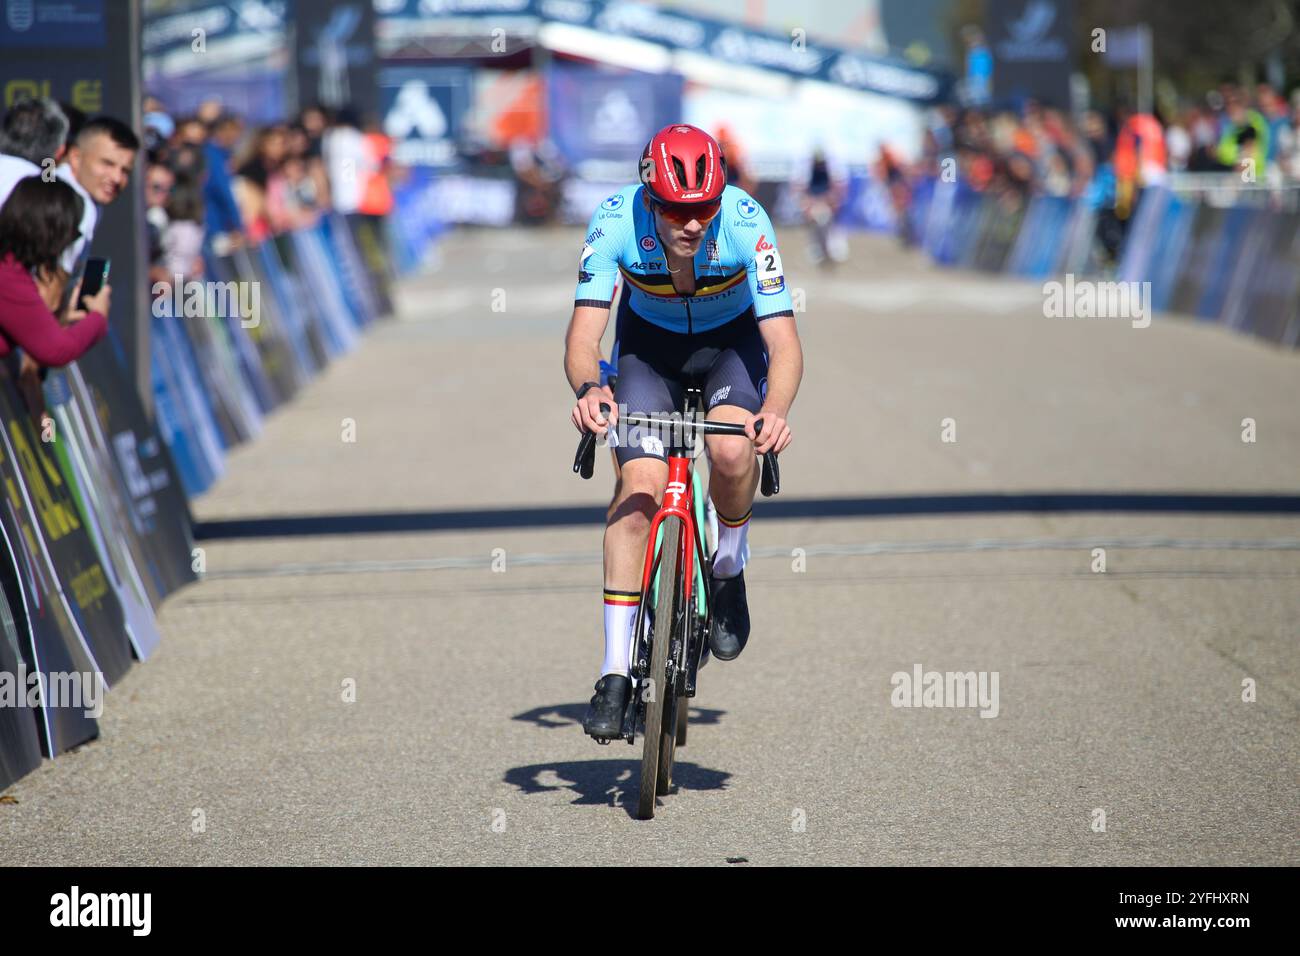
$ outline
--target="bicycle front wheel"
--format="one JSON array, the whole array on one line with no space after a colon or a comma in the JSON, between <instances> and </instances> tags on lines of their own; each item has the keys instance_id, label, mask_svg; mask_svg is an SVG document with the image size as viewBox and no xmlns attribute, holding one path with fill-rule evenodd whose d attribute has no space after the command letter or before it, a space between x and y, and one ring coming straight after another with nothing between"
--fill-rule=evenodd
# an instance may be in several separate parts
<instances>
[{"instance_id":1,"label":"bicycle front wheel","mask_svg":"<svg viewBox=\"0 0 1300 956\"><path fill-rule=\"evenodd\" d=\"M638 804L638 818L653 819L657 792L660 788L660 768L662 762L665 775L671 774L672 749L676 739L676 695L667 676L667 665L677 620L677 608L680 603L679 563L682 523L680 518L670 517L661 522L660 564L652 640L650 669L641 691L645 696L645 724Z\"/></svg>"}]
</instances>

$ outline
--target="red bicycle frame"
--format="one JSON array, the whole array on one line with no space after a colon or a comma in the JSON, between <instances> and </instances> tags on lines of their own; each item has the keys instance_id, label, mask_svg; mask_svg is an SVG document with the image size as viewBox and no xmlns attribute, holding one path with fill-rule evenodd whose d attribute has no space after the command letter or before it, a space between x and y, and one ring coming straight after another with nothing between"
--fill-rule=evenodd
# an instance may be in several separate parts
<instances>
[{"instance_id":1,"label":"red bicycle frame","mask_svg":"<svg viewBox=\"0 0 1300 956\"><path fill-rule=\"evenodd\" d=\"M658 529L663 520L672 515L683 520L683 533L678 544L681 549L679 559L685 581L682 607L690 608L694 581L693 563L697 530L694 523L693 483L691 479L690 460L684 456L670 455L668 459L669 474L662 503L651 524L649 531L647 551L643 572L642 593L648 596L654 573Z\"/></svg>"}]
</instances>

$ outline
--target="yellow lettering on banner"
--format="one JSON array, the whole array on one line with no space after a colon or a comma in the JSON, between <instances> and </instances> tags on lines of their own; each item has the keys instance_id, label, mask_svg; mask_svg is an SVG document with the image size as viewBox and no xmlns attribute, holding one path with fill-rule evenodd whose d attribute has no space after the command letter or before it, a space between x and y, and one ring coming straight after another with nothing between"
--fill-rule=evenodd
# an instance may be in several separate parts
<instances>
[{"instance_id":1,"label":"yellow lettering on banner","mask_svg":"<svg viewBox=\"0 0 1300 956\"><path fill-rule=\"evenodd\" d=\"M102 81L91 79L76 81L72 86L71 101L74 106L84 112L90 114L102 112L103 106Z\"/></svg>"},{"instance_id":2,"label":"yellow lettering on banner","mask_svg":"<svg viewBox=\"0 0 1300 956\"><path fill-rule=\"evenodd\" d=\"M19 100L30 98L34 99L50 97L50 80L40 81L32 79L14 79L5 85L4 92L4 100L6 108L10 107Z\"/></svg>"},{"instance_id":3,"label":"yellow lettering on banner","mask_svg":"<svg viewBox=\"0 0 1300 956\"><path fill-rule=\"evenodd\" d=\"M71 579L71 584L75 599L80 607L98 606L108 591L107 581L100 565L96 564L92 567L79 573Z\"/></svg>"},{"instance_id":4,"label":"yellow lettering on banner","mask_svg":"<svg viewBox=\"0 0 1300 956\"><path fill-rule=\"evenodd\" d=\"M40 520L51 541L57 541L70 532L82 527L74 511L63 503L55 500L42 474L42 468L38 465L19 421L10 421L10 432L20 470L27 481Z\"/></svg>"},{"instance_id":5,"label":"yellow lettering on banner","mask_svg":"<svg viewBox=\"0 0 1300 956\"><path fill-rule=\"evenodd\" d=\"M10 502L14 508L16 513L21 516L24 506L24 504L13 479L6 476L5 480L6 492Z\"/></svg>"},{"instance_id":6,"label":"yellow lettering on banner","mask_svg":"<svg viewBox=\"0 0 1300 956\"><path fill-rule=\"evenodd\" d=\"M95 114L103 111L103 81L96 79L88 78L72 82L70 88L69 101L78 109L89 114ZM9 108L21 99L51 97L51 81L47 79L25 78L16 78L5 84L3 92L4 107Z\"/></svg>"}]
</instances>

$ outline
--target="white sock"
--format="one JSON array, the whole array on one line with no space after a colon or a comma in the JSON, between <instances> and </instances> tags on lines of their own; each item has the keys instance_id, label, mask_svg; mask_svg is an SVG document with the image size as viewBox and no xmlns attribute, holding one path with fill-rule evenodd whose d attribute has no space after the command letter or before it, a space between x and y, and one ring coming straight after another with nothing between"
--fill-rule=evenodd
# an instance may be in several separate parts
<instances>
[{"instance_id":1,"label":"white sock","mask_svg":"<svg viewBox=\"0 0 1300 956\"><path fill-rule=\"evenodd\" d=\"M718 549L713 565L713 577L718 578L727 578L734 577L742 571L748 556L747 532L750 518L752 513L752 509L737 519L732 519L718 512Z\"/></svg>"},{"instance_id":2,"label":"white sock","mask_svg":"<svg viewBox=\"0 0 1300 956\"><path fill-rule=\"evenodd\" d=\"M630 668L630 654L632 631L640 601L640 593L606 589L604 593L604 624L605 652L601 676L612 674L628 675Z\"/></svg>"}]
</instances>

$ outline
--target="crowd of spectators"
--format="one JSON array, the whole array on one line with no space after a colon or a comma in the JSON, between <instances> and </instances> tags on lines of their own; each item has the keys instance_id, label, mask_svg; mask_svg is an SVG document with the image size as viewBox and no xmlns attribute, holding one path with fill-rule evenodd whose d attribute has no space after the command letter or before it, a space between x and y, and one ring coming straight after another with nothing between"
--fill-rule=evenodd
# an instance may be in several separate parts
<instances>
[{"instance_id":1,"label":"crowd of spectators","mask_svg":"<svg viewBox=\"0 0 1300 956\"><path fill-rule=\"evenodd\" d=\"M347 214L386 215L392 208L388 138L372 126L363 132L356 117L346 109L333 116L318 108L305 109L296 121L253 129L215 102L203 104L193 115L173 117L159 98L145 98L141 131L109 116L88 118L72 107L49 99L26 99L11 106L0 120L0 356L9 372L28 392L43 369L71 363L106 334L111 285L84 299L78 293L91 253L101 210L124 194L137 167L143 173L150 284L202 278L206 255L222 256L277 235L312 225L330 209Z\"/></svg>"},{"instance_id":2,"label":"crowd of spectators","mask_svg":"<svg viewBox=\"0 0 1300 956\"><path fill-rule=\"evenodd\" d=\"M373 128L363 132L355 114L345 109L332 116L316 106L306 109L292 122L249 128L239 116L223 111L217 102L204 104L193 114L174 119L159 99L146 99L144 122L150 175L158 179L147 183L147 203L153 252L152 267L166 279L179 273L188 277L201 273L203 250L219 255L295 230L313 226L321 215L334 209L346 214L386 215L392 208L388 138Z\"/></svg>"},{"instance_id":3,"label":"crowd of spectators","mask_svg":"<svg viewBox=\"0 0 1300 956\"><path fill-rule=\"evenodd\" d=\"M952 179L974 191L994 197L1010 213L1037 195L1087 200L1100 211L1099 240L1113 257L1142 189L1173 182L1184 173L1234 174L1243 189L1300 181L1300 89L1288 101L1268 84L1260 84L1252 91L1227 82L1207 94L1202 102L1184 103L1168 114L1138 112L1124 101L1111 111L1088 110L1078 117L1030 102L1019 112L943 105L932 111L919 160L908 165L884 150L877 163L877 174L888 183L897 211L907 211L911 185L921 178Z\"/></svg>"}]
</instances>

